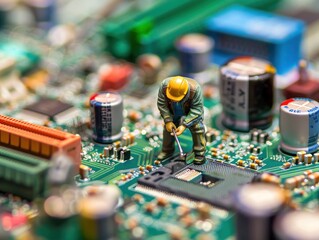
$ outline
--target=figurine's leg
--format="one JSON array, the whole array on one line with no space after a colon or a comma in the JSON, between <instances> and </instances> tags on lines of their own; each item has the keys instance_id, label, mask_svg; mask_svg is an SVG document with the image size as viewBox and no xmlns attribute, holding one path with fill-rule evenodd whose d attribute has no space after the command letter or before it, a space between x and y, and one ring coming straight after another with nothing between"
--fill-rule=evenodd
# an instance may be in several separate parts
<instances>
[{"instance_id":1,"label":"figurine's leg","mask_svg":"<svg viewBox=\"0 0 319 240\"><path fill-rule=\"evenodd\" d=\"M163 136L162 151L158 156L158 160L163 160L168 157L172 155L174 153L175 147L174 145L175 143L174 135L173 137L164 127L163 132Z\"/></svg>"},{"instance_id":2,"label":"figurine's leg","mask_svg":"<svg viewBox=\"0 0 319 240\"><path fill-rule=\"evenodd\" d=\"M205 135L205 130L204 126L202 122L197 122L199 123L194 124L190 129L192 135L193 143L193 149L195 156L194 164L203 164L205 161L206 142Z\"/></svg>"}]
</instances>

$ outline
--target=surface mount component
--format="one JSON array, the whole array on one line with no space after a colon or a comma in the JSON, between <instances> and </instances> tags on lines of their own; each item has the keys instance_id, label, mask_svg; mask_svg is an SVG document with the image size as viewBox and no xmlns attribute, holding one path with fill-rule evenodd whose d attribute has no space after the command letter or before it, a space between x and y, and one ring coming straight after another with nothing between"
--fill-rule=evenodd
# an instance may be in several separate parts
<instances>
[{"instance_id":1,"label":"surface mount component","mask_svg":"<svg viewBox=\"0 0 319 240\"><path fill-rule=\"evenodd\" d=\"M39 100L32 104L25 106L22 111L16 115L17 118L29 121L33 123L42 124L49 120L57 122L58 124L62 124L66 122L70 121L76 117L79 111L72 105L68 103L63 102L59 100L47 98L40 98Z\"/></svg>"},{"instance_id":2,"label":"surface mount component","mask_svg":"<svg viewBox=\"0 0 319 240\"><path fill-rule=\"evenodd\" d=\"M180 167L179 162L172 163L168 168L168 166L162 167L148 175L139 179L138 184L153 188L153 189L177 195L184 198L199 201L203 201L222 208L231 209L233 208L233 202L230 195L241 185L252 182L259 173L254 171L244 169L231 165L210 160L206 164L200 165L191 164L179 169L178 167L178 171L174 171L174 165L176 164ZM192 173L190 175L185 173L187 172Z\"/></svg>"}]
</instances>

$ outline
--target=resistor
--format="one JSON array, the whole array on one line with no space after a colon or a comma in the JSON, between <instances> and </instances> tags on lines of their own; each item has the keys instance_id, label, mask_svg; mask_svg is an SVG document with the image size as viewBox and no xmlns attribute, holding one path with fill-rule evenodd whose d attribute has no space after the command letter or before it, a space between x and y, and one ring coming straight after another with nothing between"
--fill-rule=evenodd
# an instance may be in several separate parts
<instances>
[{"instance_id":1,"label":"resistor","mask_svg":"<svg viewBox=\"0 0 319 240\"><path fill-rule=\"evenodd\" d=\"M263 182L268 183L272 183L278 185L279 185L280 181L280 178L278 176L267 173L262 173L260 177L260 180Z\"/></svg>"},{"instance_id":2,"label":"resistor","mask_svg":"<svg viewBox=\"0 0 319 240\"><path fill-rule=\"evenodd\" d=\"M316 173L311 174L308 176L309 182L311 185L316 185L319 181L319 172L314 172Z\"/></svg>"},{"instance_id":3,"label":"resistor","mask_svg":"<svg viewBox=\"0 0 319 240\"><path fill-rule=\"evenodd\" d=\"M291 178L288 178L285 182L285 188L289 189L293 189L299 187L301 187L302 184L305 179L305 176L301 175L297 176Z\"/></svg>"},{"instance_id":4,"label":"resistor","mask_svg":"<svg viewBox=\"0 0 319 240\"><path fill-rule=\"evenodd\" d=\"M257 170L257 166L259 166L255 163L250 163L250 165L249 165L251 169Z\"/></svg>"},{"instance_id":5,"label":"resistor","mask_svg":"<svg viewBox=\"0 0 319 240\"><path fill-rule=\"evenodd\" d=\"M248 158L253 162L254 162L259 158L257 156L253 155L252 155Z\"/></svg>"},{"instance_id":6,"label":"resistor","mask_svg":"<svg viewBox=\"0 0 319 240\"><path fill-rule=\"evenodd\" d=\"M245 164L244 160L238 160L237 163L238 166L245 166Z\"/></svg>"},{"instance_id":7,"label":"resistor","mask_svg":"<svg viewBox=\"0 0 319 240\"><path fill-rule=\"evenodd\" d=\"M303 173L305 177L307 177L313 173L313 171L311 170L307 170Z\"/></svg>"},{"instance_id":8,"label":"resistor","mask_svg":"<svg viewBox=\"0 0 319 240\"><path fill-rule=\"evenodd\" d=\"M282 169L287 169L291 167L291 163L289 162L285 162L287 163L284 163L282 167L284 168Z\"/></svg>"},{"instance_id":9,"label":"resistor","mask_svg":"<svg viewBox=\"0 0 319 240\"><path fill-rule=\"evenodd\" d=\"M256 159L255 162L258 166L262 166L263 163L262 160L258 159Z\"/></svg>"}]
</instances>

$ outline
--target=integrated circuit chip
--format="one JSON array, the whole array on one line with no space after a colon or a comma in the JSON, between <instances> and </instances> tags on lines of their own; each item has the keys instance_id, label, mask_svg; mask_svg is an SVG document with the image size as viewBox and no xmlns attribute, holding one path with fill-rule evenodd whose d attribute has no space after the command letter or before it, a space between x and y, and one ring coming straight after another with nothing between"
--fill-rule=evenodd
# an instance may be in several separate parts
<instances>
[{"instance_id":1,"label":"integrated circuit chip","mask_svg":"<svg viewBox=\"0 0 319 240\"><path fill-rule=\"evenodd\" d=\"M67 121L73 118L78 112L76 108L72 105L68 103L63 102L59 100L47 98L40 98L38 101L23 108L23 110L15 116L17 118L39 124L43 124L45 121L52 120L60 124L62 124Z\"/></svg>"},{"instance_id":2,"label":"integrated circuit chip","mask_svg":"<svg viewBox=\"0 0 319 240\"><path fill-rule=\"evenodd\" d=\"M48 116L51 119L55 116L73 107L71 104L65 103L58 100L46 98L42 98L33 104L27 106L23 109L25 110Z\"/></svg>"},{"instance_id":3,"label":"integrated circuit chip","mask_svg":"<svg viewBox=\"0 0 319 240\"><path fill-rule=\"evenodd\" d=\"M227 209L232 209L233 205L231 195L232 192L239 188L239 186L252 182L260 173L251 170L239 168L239 167L225 163L218 162L211 159L204 165L198 165L192 164L185 166L177 171L173 171L172 164L168 167L162 167L148 175L138 180L138 184L140 185L186 198L196 201L201 201Z\"/></svg>"}]
</instances>

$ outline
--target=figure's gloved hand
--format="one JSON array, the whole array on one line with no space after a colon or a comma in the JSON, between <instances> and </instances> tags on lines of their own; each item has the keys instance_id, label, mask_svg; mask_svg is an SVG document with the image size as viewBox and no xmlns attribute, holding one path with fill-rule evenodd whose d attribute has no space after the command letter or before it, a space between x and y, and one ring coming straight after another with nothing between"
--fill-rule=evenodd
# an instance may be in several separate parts
<instances>
[{"instance_id":1,"label":"figure's gloved hand","mask_svg":"<svg viewBox=\"0 0 319 240\"><path fill-rule=\"evenodd\" d=\"M179 136L180 135L185 131L186 127L187 126L182 125L180 126L176 129L176 135Z\"/></svg>"},{"instance_id":2,"label":"figure's gloved hand","mask_svg":"<svg viewBox=\"0 0 319 240\"><path fill-rule=\"evenodd\" d=\"M176 129L176 127L174 123L172 122L167 122L165 125L166 130L171 133L172 131L172 129Z\"/></svg>"}]
</instances>

